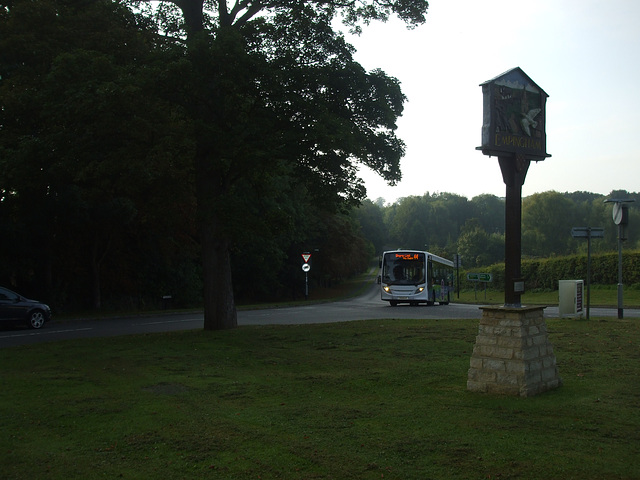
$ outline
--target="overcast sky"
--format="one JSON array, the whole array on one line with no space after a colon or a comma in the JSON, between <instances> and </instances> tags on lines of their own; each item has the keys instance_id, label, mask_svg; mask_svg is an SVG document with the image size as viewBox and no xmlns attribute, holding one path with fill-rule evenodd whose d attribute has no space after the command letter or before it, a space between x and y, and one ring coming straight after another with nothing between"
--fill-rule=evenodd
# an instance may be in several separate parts
<instances>
[{"instance_id":1,"label":"overcast sky","mask_svg":"<svg viewBox=\"0 0 640 480\"><path fill-rule=\"evenodd\" d=\"M403 181L394 187L389 187L376 174L362 170L370 200L382 197L390 204L405 196L439 192L453 192L469 198L485 193L504 197L505 189L496 157L487 157L474 149L480 145L482 120L482 91L479 85L514 67L519 67L549 95L546 112L548 160L531 164L523 189L523 196L550 190L562 192L587 191L606 195L616 188L640 192L640 0L535 0L431 0L426 24L410 31L398 20L369 25L360 37L349 37L357 49L356 58L366 69L381 68L389 75L398 78L408 99L397 133L405 141L407 149L402 165Z\"/></svg>"}]
</instances>

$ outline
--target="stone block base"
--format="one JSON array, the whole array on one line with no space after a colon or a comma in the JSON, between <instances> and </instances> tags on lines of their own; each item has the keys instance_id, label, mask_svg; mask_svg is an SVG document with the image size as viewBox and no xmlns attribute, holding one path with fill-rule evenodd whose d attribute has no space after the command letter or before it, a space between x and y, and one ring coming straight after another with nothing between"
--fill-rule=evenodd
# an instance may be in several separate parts
<instances>
[{"instance_id":1,"label":"stone block base","mask_svg":"<svg viewBox=\"0 0 640 480\"><path fill-rule=\"evenodd\" d=\"M549 341L543 313L544 307L481 307L483 312L470 363L467 386L468 391L507 395L532 396L561 386L562 381L559 376L553 348Z\"/></svg>"}]
</instances>

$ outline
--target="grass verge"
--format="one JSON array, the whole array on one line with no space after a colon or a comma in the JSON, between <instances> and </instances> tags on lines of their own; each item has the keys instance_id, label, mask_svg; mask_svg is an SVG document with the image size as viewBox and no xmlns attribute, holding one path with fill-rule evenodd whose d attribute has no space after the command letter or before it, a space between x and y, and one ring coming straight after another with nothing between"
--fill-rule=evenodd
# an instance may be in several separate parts
<instances>
[{"instance_id":1,"label":"grass verge","mask_svg":"<svg viewBox=\"0 0 640 480\"><path fill-rule=\"evenodd\" d=\"M461 290L459 297L456 291L451 301L466 303L476 303L499 304L504 303L504 291L488 288L485 293L484 284L478 284L476 291L473 288ZM606 307L617 308L617 285L591 285L591 307ZM559 301L559 293L556 289L555 291L528 291L523 294L521 298L523 304L532 305L558 305ZM624 289L623 303L624 308L638 308L640 305L640 289L628 287ZM586 310L586 286L583 299Z\"/></svg>"},{"instance_id":2,"label":"grass verge","mask_svg":"<svg viewBox=\"0 0 640 480\"><path fill-rule=\"evenodd\" d=\"M481 395L466 391L466 378L478 320L381 320L321 325L248 327L219 332L197 331L61 342L0 350L0 416L2 420L0 470L4 479L96 479L100 478L227 479L636 479L640 477L640 322L631 320L561 320L547 320L564 387L527 399Z\"/></svg>"}]
</instances>

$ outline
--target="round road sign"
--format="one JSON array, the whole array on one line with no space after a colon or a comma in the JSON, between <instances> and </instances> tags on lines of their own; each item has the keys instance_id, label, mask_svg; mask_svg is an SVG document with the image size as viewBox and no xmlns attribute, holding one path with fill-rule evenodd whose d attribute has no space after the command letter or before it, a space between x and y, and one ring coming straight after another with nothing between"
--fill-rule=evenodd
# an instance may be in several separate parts
<instances>
[{"instance_id":1,"label":"round road sign","mask_svg":"<svg viewBox=\"0 0 640 480\"><path fill-rule=\"evenodd\" d=\"M302 265L302 270L305 272L309 272L311 268L309 264L307 263L306 263Z\"/></svg>"},{"instance_id":2,"label":"round road sign","mask_svg":"<svg viewBox=\"0 0 640 480\"><path fill-rule=\"evenodd\" d=\"M615 203L612 210L613 220L616 225L620 225L623 221L624 217L624 212L623 208L625 208L619 203Z\"/></svg>"}]
</instances>

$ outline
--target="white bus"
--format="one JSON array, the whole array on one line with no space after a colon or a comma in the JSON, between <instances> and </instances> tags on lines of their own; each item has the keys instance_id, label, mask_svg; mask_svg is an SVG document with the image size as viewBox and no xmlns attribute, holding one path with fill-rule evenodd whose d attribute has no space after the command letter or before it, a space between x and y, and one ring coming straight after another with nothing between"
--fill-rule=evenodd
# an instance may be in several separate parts
<instances>
[{"instance_id":1,"label":"white bus","mask_svg":"<svg viewBox=\"0 0 640 480\"><path fill-rule=\"evenodd\" d=\"M425 251L405 250L385 251L380 260L380 273L378 280L381 286L381 300L389 302L392 307L402 303L407 303L414 305L421 303L432 305L436 302L442 305L448 304L453 291L454 266L453 262Z\"/></svg>"}]
</instances>

